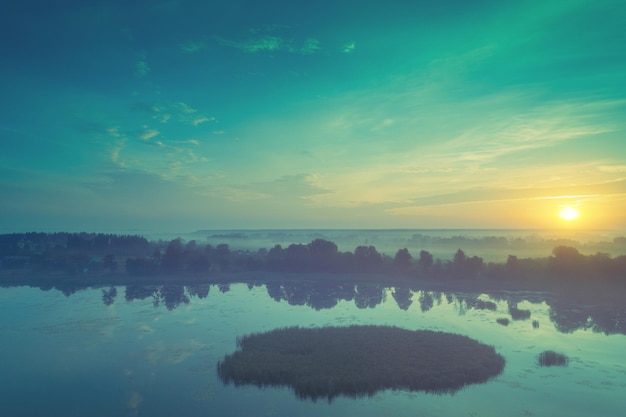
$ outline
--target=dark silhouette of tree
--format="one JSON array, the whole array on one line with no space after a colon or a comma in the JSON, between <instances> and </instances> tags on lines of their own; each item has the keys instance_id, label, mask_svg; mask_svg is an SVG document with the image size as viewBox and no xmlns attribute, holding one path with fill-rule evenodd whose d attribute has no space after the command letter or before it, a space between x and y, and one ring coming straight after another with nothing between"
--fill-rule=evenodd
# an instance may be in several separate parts
<instances>
[{"instance_id":1,"label":"dark silhouette of tree","mask_svg":"<svg viewBox=\"0 0 626 417\"><path fill-rule=\"evenodd\" d=\"M138 257L136 258L127 258L126 263L126 270L130 275L141 276L145 276L155 274L157 271L157 266L153 259L148 258L144 257Z\"/></svg>"},{"instance_id":2,"label":"dark silhouette of tree","mask_svg":"<svg viewBox=\"0 0 626 417\"><path fill-rule=\"evenodd\" d=\"M286 265L288 270L293 271L299 271L297 272L305 271L310 269L311 259L309 252L309 246L302 244L290 244L285 251L285 259Z\"/></svg>"},{"instance_id":3,"label":"dark silhouette of tree","mask_svg":"<svg viewBox=\"0 0 626 417\"><path fill-rule=\"evenodd\" d=\"M174 239L169 243L165 252L161 259L161 266L163 270L170 273L182 272L184 264L183 245L181 239L177 238L178 239Z\"/></svg>"},{"instance_id":4,"label":"dark silhouette of tree","mask_svg":"<svg viewBox=\"0 0 626 417\"><path fill-rule=\"evenodd\" d=\"M474 277L482 273L484 269L484 262L482 257L474 256L466 260L466 271L469 277Z\"/></svg>"},{"instance_id":5,"label":"dark silhouette of tree","mask_svg":"<svg viewBox=\"0 0 626 417\"><path fill-rule=\"evenodd\" d=\"M406 247L398 250L395 255L393 262L394 266L399 270L404 272L408 271L411 267L413 258Z\"/></svg>"},{"instance_id":6,"label":"dark silhouette of tree","mask_svg":"<svg viewBox=\"0 0 626 417\"><path fill-rule=\"evenodd\" d=\"M517 257L513 255L509 255L505 264L506 272L512 276L516 276L519 274L520 270L520 263Z\"/></svg>"},{"instance_id":7,"label":"dark silhouette of tree","mask_svg":"<svg viewBox=\"0 0 626 417\"><path fill-rule=\"evenodd\" d=\"M433 257L431 253L425 250L421 250L420 252L420 256L418 261L418 265L424 270L428 270L432 267L433 263Z\"/></svg>"},{"instance_id":8,"label":"dark silhouette of tree","mask_svg":"<svg viewBox=\"0 0 626 417\"><path fill-rule=\"evenodd\" d=\"M216 247L214 256L217 263L222 270L226 270L230 266L232 258L232 254L230 248L228 244L220 244Z\"/></svg>"},{"instance_id":9,"label":"dark silhouette of tree","mask_svg":"<svg viewBox=\"0 0 626 417\"><path fill-rule=\"evenodd\" d=\"M268 251L267 256L267 265L270 270L280 270L284 268L285 264L285 253L281 245L277 244Z\"/></svg>"},{"instance_id":10,"label":"dark silhouette of tree","mask_svg":"<svg viewBox=\"0 0 626 417\"><path fill-rule=\"evenodd\" d=\"M550 271L562 276L567 275L572 275L574 276L579 275L584 272L584 256L580 254L577 248L566 246L558 246L553 249L553 256L548 259Z\"/></svg>"},{"instance_id":11,"label":"dark silhouette of tree","mask_svg":"<svg viewBox=\"0 0 626 417\"><path fill-rule=\"evenodd\" d=\"M468 258L464 251L460 249L458 249L453 258L452 265L452 271L454 276L458 278L468 278L475 277L484 270L484 263L482 258L475 256Z\"/></svg>"},{"instance_id":12,"label":"dark silhouette of tree","mask_svg":"<svg viewBox=\"0 0 626 417\"><path fill-rule=\"evenodd\" d=\"M313 269L323 271L330 271L334 269L337 263L338 248L336 244L330 241L322 239L315 239L307 245L309 255L311 259Z\"/></svg>"},{"instance_id":13,"label":"dark silhouette of tree","mask_svg":"<svg viewBox=\"0 0 626 417\"><path fill-rule=\"evenodd\" d=\"M105 255L105 256L103 260L103 264L104 268L110 271L111 273L116 271L118 265L114 255L110 254Z\"/></svg>"},{"instance_id":14,"label":"dark silhouette of tree","mask_svg":"<svg viewBox=\"0 0 626 417\"><path fill-rule=\"evenodd\" d=\"M357 270L364 271L372 272L380 270L383 264L383 260L382 255L378 252L374 246L358 246L355 250L354 255L354 259L356 266Z\"/></svg>"},{"instance_id":15,"label":"dark silhouette of tree","mask_svg":"<svg viewBox=\"0 0 626 417\"><path fill-rule=\"evenodd\" d=\"M188 270L196 274L200 274L208 272L210 268L211 264L208 255L203 251L196 251L186 256L189 258L188 263Z\"/></svg>"}]
</instances>

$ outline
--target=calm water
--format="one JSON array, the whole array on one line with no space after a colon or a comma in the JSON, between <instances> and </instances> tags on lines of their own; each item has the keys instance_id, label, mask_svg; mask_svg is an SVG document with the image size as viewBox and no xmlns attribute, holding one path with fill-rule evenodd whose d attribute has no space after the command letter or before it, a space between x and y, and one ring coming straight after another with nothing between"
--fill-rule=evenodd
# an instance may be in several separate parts
<instances>
[{"instance_id":1,"label":"calm water","mask_svg":"<svg viewBox=\"0 0 626 417\"><path fill-rule=\"evenodd\" d=\"M507 327L497 324L496 318L507 316L508 308L506 301L498 301L496 311L467 308L456 295L444 294L435 298L431 309L424 312L420 292L412 293L410 307L402 310L392 295L393 289L384 290L384 300L374 308L358 308L355 301L340 301L334 308L317 310L305 305L291 305L285 301L276 302L269 296L266 286L250 287L237 283L224 292L213 286L205 299L194 298L171 311L163 306L154 307L152 299L125 301L123 286L112 306L102 304L102 289L80 291L68 298L58 291L45 292L29 288L0 288L0 357L2 373L0 380L0 416L344 416L349 415L372 416L623 416L626 387L626 336L580 331L565 334L557 331L549 318L550 308L545 302L521 302L517 307L531 311L531 320L514 321ZM338 398L333 403L298 400L288 388L268 388L224 386L216 377L216 362L235 349L235 339L239 335L292 325L309 326L344 325L351 324L387 324L413 329L434 329L464 334L495 347L508 360L504 373L486 384L471 386L453 395L438 395L397 391L381 392L371 398ZM569 355L570 363L566 368L541 368L536 365L536 355L547 348ZM539 320L539 329L533 329L532 320Z\"/></svg>"}]
</instances>

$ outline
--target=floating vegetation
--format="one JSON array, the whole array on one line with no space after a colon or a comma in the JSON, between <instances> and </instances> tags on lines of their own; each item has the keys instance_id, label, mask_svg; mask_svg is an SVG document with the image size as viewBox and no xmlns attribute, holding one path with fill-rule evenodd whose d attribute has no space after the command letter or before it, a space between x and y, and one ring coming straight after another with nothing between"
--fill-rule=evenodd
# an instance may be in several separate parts
<instances>
[{"instance_id":1,"label":"floating vegetation","mask_svg":"<svg viewBox=\"0 0 626 417\"><path fill-rule=\"evenodd\" d=\"M538 320L534 320L533 319L532 324L533 329L538 329L540 325Z\"/></svg>"},{"instance_id":2,"label":"floating vegetation","mask_svg":"<svg viewBox=\"0 0 626 417\"><path fill-rule=\"evenodd\" d=\"M218 375L225 384L232 382L236 385L251 384L259 386L290 386L299 398L319 399L324 397L330 401L340 395L352 397L371 396L380 390L397 389L435 393L452 393L469 384L482 383L501 373L505 364L504 358L492 347L461 335L423 330L414 331L388 326L352 326L346 327L303 328L295 327L278 329L263 333L249 335L238 339L237 344L240 349L226 356L217 365Z\"/></svg>"},{"instance_id":3,"label":"floating vegetation","mask_svg":"<svg viewBox=\"0 0 626 417\"><path fill-rule=\"evenodd\" d=\"M486 301L479 299L469 299L465 301L467 302L466 303L469 308L472 308L481 310L485 310L496 311L497 309L497 304L491 301Z\"/></svg>"},{"instance_id":4,"label":"floating vegetation","mask_svg":"<svg viewBox=\"0 0 626 417\"><path fill-rule=\"evenodd\" d=\"M568 366L569 360L567 356L550 350L543 352L539 354L538 359L538 364L543 367L558 366Z\"/></svg>"},{"instance_id":5,"label":"floating vegetation","mask_svg":"<svg viewBox=\"0 0 626 417\"><path fill-rule=\"evenodd\" d=\"M526 320L530 318L531 314L532 313L528 310L524 310L513 307L510 307L509 310L510 315L513 320Z\"/></svg>"},{"instance_id":6,"label":"floating vegetation","mask_svg":"<svg viewBox=\"0 0 626 417\"><path fill-rule=\"evenodd\" d=\"M497 323L502 325L504 326L508 326L510 322L511 321L507 318L500 318L496 319L496 321Z\"/></svg>"}]
</instances>

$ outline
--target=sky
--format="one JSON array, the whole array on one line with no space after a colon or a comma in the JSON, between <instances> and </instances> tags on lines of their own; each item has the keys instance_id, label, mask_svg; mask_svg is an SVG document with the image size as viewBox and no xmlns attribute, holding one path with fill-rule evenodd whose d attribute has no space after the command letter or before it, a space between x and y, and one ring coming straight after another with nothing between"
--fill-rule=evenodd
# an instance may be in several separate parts
<instances>
[{"instance_id":1,"label":"sky","mask_svg":"<svg viewBox=\"0 0 626 417\"><path fill-rule=\"evenodd\" d=\"M154 1L140 0L4 0L0 17L0 145L0 231L79 230L94 231L301 228L576 228L626 230L626 3L621 0L459 0L415 1L174 0ZM558 213L569 206L579 214L575 220L563 220Z\"/></svg>"}]
</instances>

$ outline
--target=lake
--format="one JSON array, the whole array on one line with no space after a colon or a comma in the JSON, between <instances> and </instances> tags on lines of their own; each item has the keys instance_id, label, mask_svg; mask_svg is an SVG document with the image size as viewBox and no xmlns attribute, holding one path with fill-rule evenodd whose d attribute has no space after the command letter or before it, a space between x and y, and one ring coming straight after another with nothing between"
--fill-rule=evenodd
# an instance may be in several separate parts
<instances>
[{"instance_id":1,"label":"lake","mask_svg":"<svg viewBox=\"0 0 626 417\"><path fill-rule=\"evenodd\" d=\"M211 287L207 297L189 296L189 303L155 305L154 298L125 300L126 289L119 286L113 304L103 304L103 289L87 289L67 297L57 290L45 291L26 287L0 288L0 355L2 374L0 381L0 415L7 416L339 416L353 415L366 416L622 416L626 377L626 336L619 332L605 332L579 318L586 315L582 306L560 306L557 313L540 293L517 293L494 297L483 294L437 293L378 287L356 287L355 298L310 293L297 295L292 287L234 284ZM339 326L354 324L393 325L409 329L430 329L462 334L495 347L507 360L503 374L485 384L469 386L453 395L384 390L369 398L336 398L332 403L297 399L290 389L223 385L217 377L216 363L236 348L236 336L288 326ZM554 350L569 356L569 367L538 367L537 355L544 350ZM508 326L498 324L495 319L509 317L511 306L531 312L528 320L511 320ZM477 307L489 301L495 303L495 310ZM574 316L577 321L568 327L566 316Z\"/></svg>"}]
</instances>

